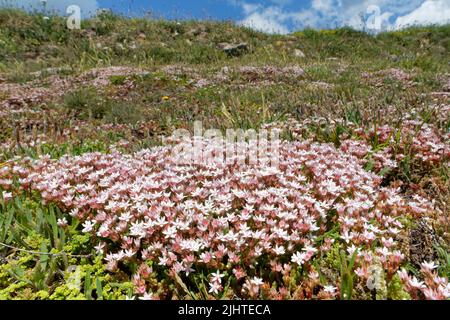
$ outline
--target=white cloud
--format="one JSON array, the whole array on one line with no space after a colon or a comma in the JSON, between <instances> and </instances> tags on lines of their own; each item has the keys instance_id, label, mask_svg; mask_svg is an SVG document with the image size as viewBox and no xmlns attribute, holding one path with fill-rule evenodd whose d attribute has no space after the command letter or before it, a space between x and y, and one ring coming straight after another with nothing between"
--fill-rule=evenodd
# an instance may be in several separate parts
<instances>
[{"instance_id":1,"label":"white cloud","mask_svg":"<svg viewBox=\"0 0 450 320\"><path fill-rule=\"evenodd\" d=\"M426 0L420 7L406 15L397 18L395 24L395 29L403 28L412 25L418 25L441 24L450 23L450 1L446 0Z\"/></svg>"},{"instance_id":2,"label":"white cloud","mask_svg":"<svg viewBox=\"0 0 450 320\"><path fill-rule=\"evenodd\" d=\"M241 23L259 30L274 33L286 33L293 29L302 29L308 27L322 29L349 26L359 30L377 31L397 29L412 24L441 24L450 22L450 0L329 0L309 0L309 7L297 10L291 10L286 6L291 0L271 0L272 3L278 3L278 5L263 6L254 4L240 3L245 16ZM368 7L380 9L375 11L368 11ZM371 28L377 26L376 30Z\"/></svg>"},{"instance_id":3,"label":"white cloud","mask_svg":"<svg viewBox=\"0 0 450 320\"><path fill-rule=\"evenodd\" d=\"M261 8L262 7L258 4L244 3L242 4L242 8L244 12L244 14L249 15L254 12Z\"/></svg>"},{"instance_id":4,"label":"white cloud","mask_svg":"<svg viewBox=\"0 0 450 320\"><path fill-rule=\"evenodd\" d=\"M85 17L93 15L99 7L97 0L49 0L45 1L37 0L9 0L7 3L15 7L22 8L28 10L42 10L44 7L42 2L46 2L45 6L46 10L60 14L66 14L66 9L71 5L78 5L81 9L82 16Z\"/></svg>"},{"instance_id":5,"label":"white cloud","mask_svg":"<svg viewBox=\"0 0 450 320\"><path fill-rule=\"evenodd\" d=\"M293 2L293 0L271 0L271 2L277 5L283 6L289 4Z\"/></svg>"},{"instance_id":6,"label":"white cloud","mask_svg":"<svg viewBox=\"0 0 450 320\"><path fill-rule=\"evenodd\" d=\"M287 16L280 8L276 7L270 7L263 10L257 10L252 12L243 20L238 23L256 30L270 33L274 33L285 34L289 33L288 29L284 24L287 18Z\"/></svg>"},{"instance_id":7,"label":"white cloud","mask_svg":"<svg viewBox=\"0 0 450 320\"><path fill-rule=\"evenodd\" d=\"M332 0L313 0L311 5L312 9L318 10L321 11L330 11L333 9L334 1Z\"/></svg>"}]
</instances>

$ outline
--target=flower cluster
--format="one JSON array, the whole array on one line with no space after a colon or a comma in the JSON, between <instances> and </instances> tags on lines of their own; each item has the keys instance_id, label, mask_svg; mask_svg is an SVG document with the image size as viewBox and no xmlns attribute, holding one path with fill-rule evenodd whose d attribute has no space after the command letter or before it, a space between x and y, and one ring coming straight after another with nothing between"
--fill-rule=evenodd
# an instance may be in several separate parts
<instances>
[{"instance_id":1,"label":"flower cluster","mask_svg":"<svg viewBox=\"0 0 450 320\"><path fill-rule=\"evenodd\" d=\"M410 215L418 216L432 210L431 204L420 197L410 200L402 198L397 190L380 187L381 177L363 170L357 158L327 144L280 141L280 158L278 167L267 167L261 164L241 165L237 161L211 166L204 164L183 163L173 152L174 146L158 147L128 155L117 152L110 154L93 153L53 160L45 156L36 161L5 167L0 172L0 180L3 188L10 189L14 175L23 190L39 191L44 202L54 202L71 216L82 221L83 232L92 234L98 241L97 251L104 254L108 269L114 272L123 262L152 260L160 268L166 269L174 278L176 274L187 276L202 267L217 271L211 275L210 293L217 294L223 289L221 279L224 271L245 282L241 289L252 297L267 279L267 274L257 270L255 265L287 276L292 268L310 268L310 260L328 250L335 240L341 241L348 249L349 255L358 250L356 262L361 276L365 276L365 269L372 257L376 257L390 273L396 272L403 256L398 250L395 239L402 227L399 216ZM146 271L139 270L133 278L139 294L147 293ZM330 222L339 222L339 239L317 240L319 236L329 231ZM10 198L10 193L3 193L4 198Z\"/></svg>"},{"instance_id":2,"label":"flower cluster","mask_svg":"<svg viewBox=\"0 0 450 320\"><path fill-rule=\"evenodd\" d=\"M403 269L397 272L404 283L406 289L413 298L417 299L421 298L420 295L422 295L428 300L444 300L450 298L450 285L447 279L438 275L435 269L439 267L433 262L423 262L421 265L421 276L425 280L421 281L415 276L411 276Z\"/></svg>"},{"instance_id":3,"label":"flower cluster","mask_svg":"<svg viewBox=\"0 0 450 320\"><path fill-rule=\"evenodd\" d=\"M413 157L419 160L426 165L434 165L450 160L450 147L448 143L449 135L440 135L431 125L415 120L404 120L400 129L396 130L387 125L378 127L376 131L372 129L366 133L361 130L358 131L358 135L366 141L372 141L376 140L378 144L388 144L388 147L383 150L395 160L400 161L407 156Z\"/></svg>"},{"instance_id":4,"label":"flower cluster","mask_svg":"<svg viewBox=\"0 0 450 320\"><path fill-rule=\"evenodd\" d=\"M448 142L450 138L450 133L442 134L432 125L411 119L414 114L408 114L399 129L389 125L382 125L375 129L344 122L342 119L328 120L324 118L308 119L300 122L294 119L287 120L289 121L266 124L263 128L278 128L286 132L290 132L295 139L303 140L306 136L315 140L319 138L316 132L311 136L311 129L317 132L317 128L327 127L327 131L336 131L338 126L344 125L351 131L341 134L340 139L340 149L346 153L351 154L360 159L362 165L367 164L369 160L373 162L373 171L378 173L382 170L396 168L400 162L406 158L419 161L426 166L434 166L450 162L450 146Z\"/></svg>"}]
</instances>

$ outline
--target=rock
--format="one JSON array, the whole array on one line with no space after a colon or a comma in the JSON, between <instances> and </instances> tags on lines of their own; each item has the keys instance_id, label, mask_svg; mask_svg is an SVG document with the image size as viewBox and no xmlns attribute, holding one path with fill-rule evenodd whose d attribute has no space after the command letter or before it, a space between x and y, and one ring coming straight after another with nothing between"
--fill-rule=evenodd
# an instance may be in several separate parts
<instances>
[{"instance_id":1,"label":"rock","mask_svg":"<svg viewBox=\"0 0 450 320\"><path fill-rule=\"evenodd\" d=\"M221 73L226 74L228 74L230 72L230 68L228 66L224 66L221 70Z\"/></svg>"},{"instance_id":2,"label":"rock","mask_svg":"<svg viewBox=\"0 0 450 320\"><path fill-rule=\"evenodd\" d=\"M450 76L447 81L444 85L443 87L443 91L448 92L450 92Z\"/></svg>"},{"instance_id":3,"label":"rock","mask_svg":"<svg viewBox=\"0 0 450 320\"><path fill-rule=\"evenodd\" d=\"M208 33L204 31L201 32L201 33L197 35L197 37L198 41L206 43L207 41L208 43Z\"/></svg>"},{"instance_id":4,"label":"rock","mask_svg":"<svg viewBox=\"0 0 450 320\"><path fill-rule=\"evenodd\" d=\"M93 29L82 29L81 32L82 35L89 38L94 38L96 35L96 31Z\"/></svg>"},{"instance_id":5,"label":"rock","mask_svg":"<svg viewBox=\"0 0 450 320\"><path fill-rule=\"evenodd\" d=\"M125 48L123 44L119 43L116 44L116 49L119 51L123 51Z\"/></svg>"},{"instance_id":6,"label":"rock","mask_svg":"<svg viewBox=\"0 0 450 320\"><path fill-rule=\"evenodd\" d=\"M37 59L39 56L39 52L34 51L24 52L24 57L27 59Z\"/></svg>"},{"instance_id":7,"label":"rock","mask_svg":"<svg viewBox=\"0 0 450 320\"><path fill-rule=\"evenodd\" d=\"M314 88L319 88L325 90L329 90L335 87L333 86L335 85L326 82L318 81L312 81L314 82L310 82L308 85Z\"/></svg>"},{"instance_id":8,"label":"rock","mask_svg":"<svg viewBox=\"0 0 450 320\"><path fill-rule=\"evenodd\" d=\"M231 56L238 56L244 53L249 51L249 47L247 43L243 42L243 43L234 44L226 43L219 43L218 45L220 49L226 53Z\"/></svg>"},{"instance_id":9,"label":"rock","mask_svg":"<svg viewBox=\"0 0 450 320\"><path fill-rule=\"evenodd\" d=\"M295 57L304 58L305 56L305 54L299 49L295 49L294 51L294 55Z\"/></svg>"},{"instance_id":10,"label":"rock","mask_svg":"<svg viewBox=\"0 0 450 320\"><path fill-rule=\"evenodd\" d=\"M399 56L395 55L391 55L390 58L391 61L396 62L397 62L401 60Z\"/></svg>"},{"instance_id":11,"label":"rock","mask_svg":"<svg viewBox=\"0 0 450 320\"><path fill-rule=\"evenodd\" d=\"M198 36L203 33L206 32L206 27L204 25L200 25L200 26L190 29L187 33L188 36Z\"/></svg>"},{"instance_id":12,"label":"rock","mask_svg":"<svg viewBox=\"0 0 450 320\"><path fill-rule=\"evenodd\" d=\"M43 74L50 75L55 75L63 73L68 73L72 71L72 69L67 67L63 67L55 68L50 67L50 68L43 69L43 70L30 73L30 75L31 75L37 78L38 77L42 76Z\"/></svg>"}]
</instances>

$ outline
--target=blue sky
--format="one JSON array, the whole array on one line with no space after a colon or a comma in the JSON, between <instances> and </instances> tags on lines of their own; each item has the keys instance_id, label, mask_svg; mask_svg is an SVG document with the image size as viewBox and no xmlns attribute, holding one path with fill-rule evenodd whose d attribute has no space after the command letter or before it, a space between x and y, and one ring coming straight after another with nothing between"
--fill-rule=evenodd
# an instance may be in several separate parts
<instances>
[{"instance_id":1,"label":"blue sky","mask_svg":"<svg viewBox=\"0 0 450 320\"><path fill-rule=\"evenodd\" d=\"M108 8L128 15L141 16L150 11L154 16L172 19L187 19L191 18L202 19L233 20L241 24L263 31L275 33L287 33L309 27L319 29L333 28L343 26L350 26L356 29L379 31L389 29L398 29L409 25L420 24L437 24L450 23L450 0L262 0L258 1L254 0L47 0L47 9L57 9L62 15L69 5L80 5L84 17L100 8ZM0 0L0 4L5 2L16 6L42 8L41 0Z\"/></svg>"}]
</instances>

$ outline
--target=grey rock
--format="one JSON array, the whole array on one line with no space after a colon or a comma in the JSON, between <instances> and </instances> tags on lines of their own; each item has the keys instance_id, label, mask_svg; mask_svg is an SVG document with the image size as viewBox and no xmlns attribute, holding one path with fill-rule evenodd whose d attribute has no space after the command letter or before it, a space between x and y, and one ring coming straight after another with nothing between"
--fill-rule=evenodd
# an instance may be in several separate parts
<instances>
[{"instance_id":1,"label":"grey rock","mask_svg":"<svg viewBox=\"0 0 450 320\"><path fill-rule=\"evenodd\" d=\"M243 54L244 53L249 51L249 47L247 43L243 42L241 43L236 44L224 43L219 43L218 45L220 49L226 53L231 56L238 56Z\"/></svg>"},{"instance_id":2,"label":"grey rock","mask_svg":"<svg viewBox=\"0 0 450 320\"><path fill-rule=\"evenodd\" d=\"M294 55L295 57L304 58L305 56L305 54L299 49L295 49L294 51Z\"/></svg>"}]
</instances>

